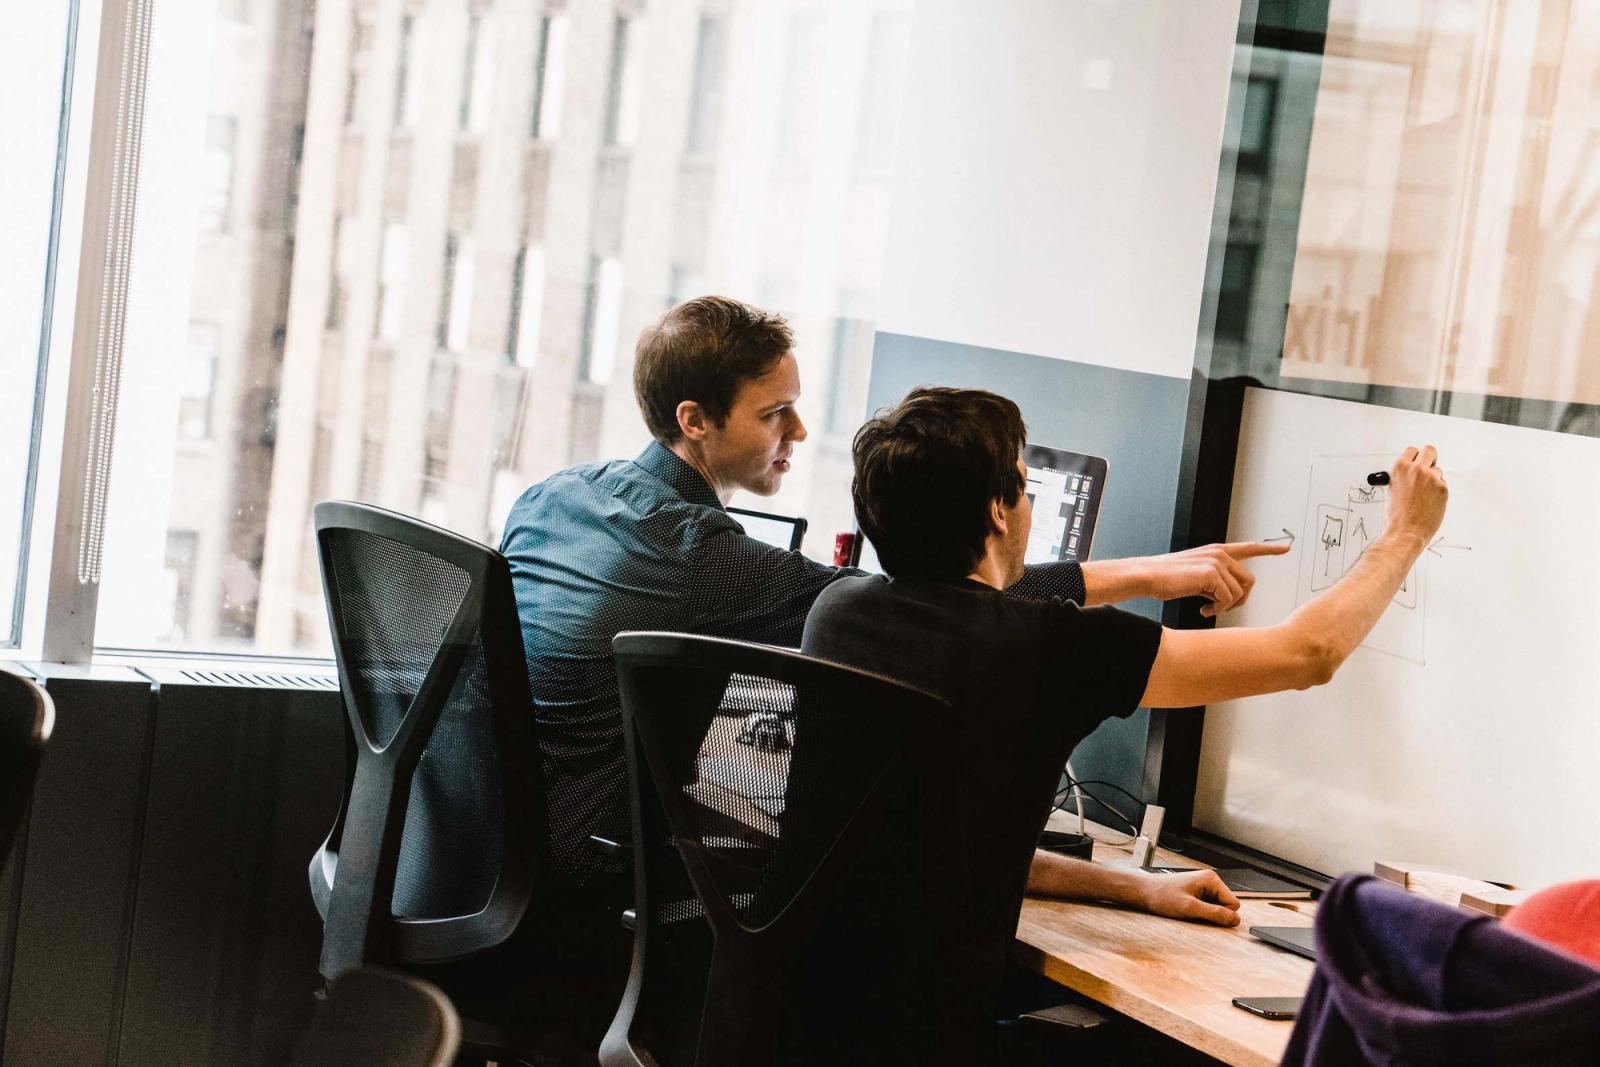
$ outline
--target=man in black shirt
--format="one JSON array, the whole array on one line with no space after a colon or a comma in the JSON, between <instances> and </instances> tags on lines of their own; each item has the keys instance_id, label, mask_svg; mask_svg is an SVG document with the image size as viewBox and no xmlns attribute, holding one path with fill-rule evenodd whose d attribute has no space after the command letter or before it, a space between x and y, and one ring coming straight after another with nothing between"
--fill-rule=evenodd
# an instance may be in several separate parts
<instances>
[{"instance_id":1,"label":"man in black shirt","mask_svg":"<svg viewBox=\"0 0 1600 1067\"><path fill-rule=\"evenodd\" d=\"M862 426L854 445L856 516L889 575L841 578L821 593L808 616L802 648L806 653L904 680L948 699L961 724L963 831L970 868L980 987L996 990L1025 892L1126 902L1161 914L1235 925L1237 902L1211 872L1179 876L1121 870L1034 851L1065 763L1074 746L1108 717L1125 716L1141 706L1184 707L1326 682L1371 629L1442 520L1447 494L1432 447L1404 452L1391 475L1389 527L1345 578L1275 627L1176 631L1116 608L1010 599L1000 593L1020 573L1032 519L1020 454L1026 431L1015 403L979 390L917 389L896 408Z\"/></svg>"}]
</instances>

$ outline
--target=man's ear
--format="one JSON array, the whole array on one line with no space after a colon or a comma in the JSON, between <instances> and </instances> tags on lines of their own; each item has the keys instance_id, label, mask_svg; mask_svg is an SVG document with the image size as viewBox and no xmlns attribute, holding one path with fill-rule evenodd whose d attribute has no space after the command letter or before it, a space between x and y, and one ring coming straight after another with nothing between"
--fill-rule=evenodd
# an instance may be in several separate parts
<instances>
[{"instance_id":1,"label":"man's ear","mask_svg":"<svg viewBox=\"0 0 1600 1067\"><path fill-rule=\"evenodd\" d=\"M996 536L1004 537L1007 532L1007 514L999 499L993 499L990 503L990 527Z\"/></svg>"},{"instance_id":2,"label":"man's ear","mask_svg":"<svg viewBox=\"0 0 1600 1067\"><path fill-rule=\"evenodd\" d=\"M703 408L697 401L685 400L678 405L675 413L680 431L685 439L698 442L705 438L709 421Z\"/></svg>"}]
</instances>

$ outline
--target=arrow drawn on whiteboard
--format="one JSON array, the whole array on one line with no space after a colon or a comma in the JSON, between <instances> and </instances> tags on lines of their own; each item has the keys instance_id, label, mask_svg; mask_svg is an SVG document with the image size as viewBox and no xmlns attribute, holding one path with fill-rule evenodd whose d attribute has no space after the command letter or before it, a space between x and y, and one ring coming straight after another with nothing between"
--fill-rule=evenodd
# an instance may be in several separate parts
<instances>
[{"instance_id":1,"label":"arrow drawn on whiteboard","mask_svg":"<svg viewBox=\"0 0 1600 1067\"><path fill-rule=\"evenodd\" d=\"M1364 518L1357 519L1357 524L1352 533L1352 540L1359 536L1360 542L1356 552L1356 557L1359 559L1364 552L1370 539L1365 530L1364 522Z\"/></svg>"},{"instance_id":2,"label":"arrow drawn on whiteboard","mask_svg":"<svg viewBox=\"0 0 1600 1067\"><path fill-rule=\"evenodd\" d=\"M1427 551L1442 558L1443 554L1440 550L1445 549L1472 551L1472 546L1445 543L1442 535L1426 547Z\"/></svg>"},{"instance_id":3,"label":"arrow drawn on whiteboard","mask_svg":"<svg viewBox=\"0 0 1600 1067\"><path fill-rule=\"evenodd\" d=\"M1296 538L1294 533L1287 528L1281 528L1283 532L1283 536L1267 538L1263 539L1263 543L1277 543L1287 541L1291 548Z\"/></svg>"}]
</instances>

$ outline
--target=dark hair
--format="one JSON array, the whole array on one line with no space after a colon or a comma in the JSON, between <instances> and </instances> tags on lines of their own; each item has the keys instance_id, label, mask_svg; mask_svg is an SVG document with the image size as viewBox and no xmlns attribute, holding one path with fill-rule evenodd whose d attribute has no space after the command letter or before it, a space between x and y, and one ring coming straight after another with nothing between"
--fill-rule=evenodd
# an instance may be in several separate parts
<instances>
[{"instance_id":1,"label":"dark hair","mask_svg":"<svg viewBox=\"0 0 1600 1067\"><path fill-rule=\"evenodd\" d=\"M676 413L681 401L697 401L716 425L724 424L741 383L764 375L793 345L793 334L783 317L725 297L707 296L687 301L666 312L658 322L644 330L637 343L634 376L636 398L651 434L662 443L671 443L681 436Z\"/></svg>"},{"instance_id":2,"label":"dark hair","mask_svg":"<svg viewBox=\"0 0 1600 1067\"><path fill-rule=\"evenodd\" d=\"M983 390L918 387L892 410L881 412L855 434L852 494L857 522L875 547L882 565L890 575L948 579L969 575L983 556L986 538L993 530L989 509L993 500L1015 506L1026 483L1017 466L1027 431L1016 403Z\"/></svg>"}]
</instances>

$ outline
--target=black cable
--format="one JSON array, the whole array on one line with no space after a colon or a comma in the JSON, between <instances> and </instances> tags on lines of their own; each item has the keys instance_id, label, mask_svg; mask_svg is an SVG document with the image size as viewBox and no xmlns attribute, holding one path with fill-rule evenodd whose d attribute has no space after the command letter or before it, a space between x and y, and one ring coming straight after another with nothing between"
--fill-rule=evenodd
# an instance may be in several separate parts
<instances>
[{"instance_id":1,"label":"black cable","mask_svg":"<svg viewBox=\"0 0 1600 1067\"><path fill-rule=\"evenodd\" d=\"M1128 825L1132 834L1137 837L1141 827L1120 810L1082 787L1087 786L1104 786L1116 791L1134 802L1142 810L1148 803L1110 780L1077 780L1063 770L1062 777L1068 782L1065 788L1057 792L1056 810L1066 811L1061 802L1062 793L1070 795L1072 789L1078 789L1083 796L1111 812ZM1182 854L1187 847L1187 840L1169 833L1164 835L1170 840L1175 839L1184 842L1177 846L1155 842L1170 852Z\"/></svg>"},{"instance_id":2,"label":"black cable","mask_svg":"<svg viewBox=\"0 0 1600 1067\"><path fill-rule=\"evenodd\" d=\"M1066 790L1057 793L1056 810L1067 811L1060 801L1063 793L1070 795L1071 791L1075 789L1085 798L1097 804L1111 812L1128 825L1132 834L1137 838L1138 826L1126 814L1102 798L1083 788L1084 783L1069 779L1070 783ZM1091 780L1088 784L1099 784L1096 780Z\"/></svg>"}]
</instances>

